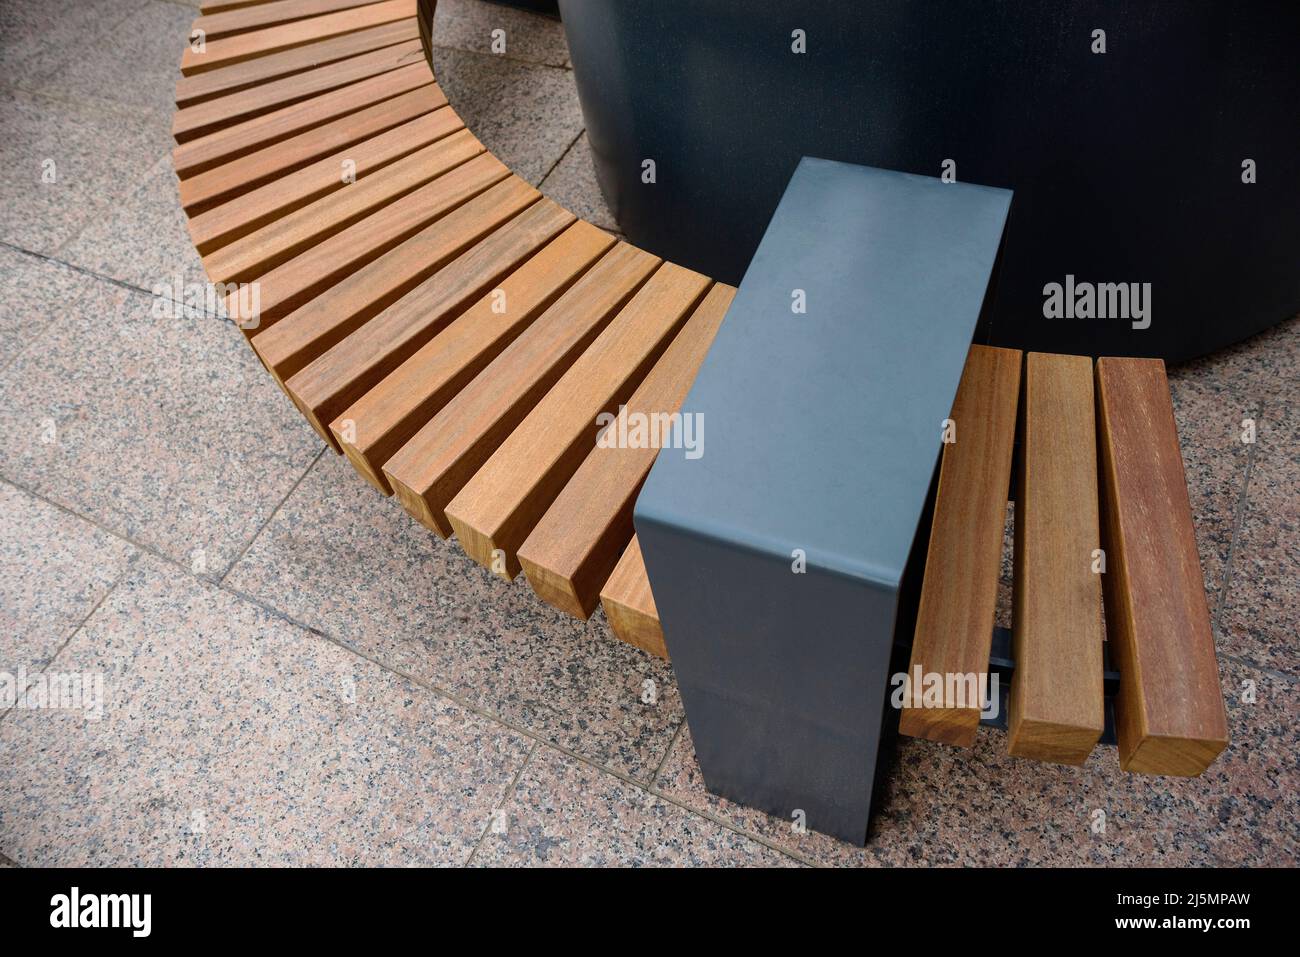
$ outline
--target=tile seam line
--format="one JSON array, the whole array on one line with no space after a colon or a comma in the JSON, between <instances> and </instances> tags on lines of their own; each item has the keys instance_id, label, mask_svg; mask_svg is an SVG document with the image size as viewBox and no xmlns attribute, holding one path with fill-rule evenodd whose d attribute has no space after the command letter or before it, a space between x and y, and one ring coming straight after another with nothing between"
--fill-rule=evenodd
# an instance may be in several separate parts
<instances>
[{"instance_id":1,"label":"tile seam line","mask_svg":"<svg viewBox=\"0 0 1300 957\"><path fill-rule=\"evenodd\" d=\"M293 484L275 506L267 517L229 563L225 570L217 580L217 584L221 585L245 556L263 532L271 523L279 513L284 505L301 484L309 473L318 463L328 447L322 443L320 448L307 464Z\"/></svg>"},{"instance_id":2,"label":"tile seam line","mask_svg":"<svg viewBox=\"0 0 1300 957\"><path fill-rule=\"evenodd\" d=\"M653 782L642 782L625 773L552 741L502 715L495 714L438 685L417 677L362 653L322 630L299 620L257 597L218 580L197 574L182 563L160 552L152 546L137 542L8 477L0 476L1 480L66 513L88 522L106 533L133 546L181 572L184 576L254 605L276 618L374 665L383 671L407 681L455 704L469 713L526 737L539 745L545 746L595 770L617 778L687 812L761 844L797 862L811 866L820 866L772 843L761 836L742 829L710 813L696 809L653 786Z\"/></svg>"},{"instance_id":3,"label":"tile seam line","mask_svg":"<svg viewBox=\"0 0 1300 957\"><path fill-rule=\"evenodd\" d=\"M492 807L489 818L469 855L461 866L467 868L472 866L474 859L491 829L493 813L499 810L505 810L513 798L519 781L535 755L541 743L534 740L527 754L516 771L512 779ZM507 831L510 826L507 820Z\"/></svg>"},{"instance_id":4,"label":"tile seam line","mask_svg":"<svg viewBox=\"0 0 1300 957\"><path fill-rule=\"evenodd\" d=\"M531 67L538 67L571 74L572 68L566 65L559 65L542 61L526 59L509 54L497 54L474 49L437 43L431 43L434 50L468 54L479 58L495 60L506 60L511 63ZM436 78L436 65L430 64ZM433 30L438 29L434 23Z\"/></svg>"},{"instance_id":5,"label":"tile seam line","mask_svg":"<svg viewBox=\"0 0 1300 957\"><path fill-rule=\"evenodd\" d=\"M134 565L136 555L127 556L127 561L124 567L88 612L79 622L72 627L49 659L36 673L42 675L50 671L57 662L60 656L76 636L84 629L86 625L104 603L117 589ZM17 707L11 706L0 713L0 722L4 721Z\"/></svg>"},{"instance_id":6,"label":"tile seam line","mask_svg":"<svg viewBox=\"0 0 1300 957\"><path fill-rule=\"evenodd\" d=\"M0 240L0 246L40 260L70 269L80 274L106 282L151 299L155 297L156 293L133 284L62 259L56 254L46 254L26 248L4 240ZM226 318L203 309L197 312L201 317L221 321L230 321ZM167 299L187 309L183 301L178 301L168 294ZM206 281L204 285L212 285ZM180 318L185 318L183 314Z\"/></svg>"}]
</instances>

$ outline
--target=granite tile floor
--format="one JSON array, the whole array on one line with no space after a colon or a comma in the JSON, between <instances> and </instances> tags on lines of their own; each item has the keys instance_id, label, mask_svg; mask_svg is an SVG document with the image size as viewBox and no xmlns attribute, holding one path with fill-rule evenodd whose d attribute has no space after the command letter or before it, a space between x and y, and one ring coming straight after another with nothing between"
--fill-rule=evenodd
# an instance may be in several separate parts
<instances>
[{"instance_id":1,"label":"granite tile floor","mask_svg":"<svg viewBox=\"0 0 1300 957\"><path fill-rule=\"evenodd\" d=\"M1078 769L1009 759L1000 734L984 731L970 751L907 739L900 742L868 848L856 848L710 796L703 786L670 667L616 642L599 614L583 625L548 610L521 580L507 587L409 520L327 452L253 360L236 329L174 303L175 290L203 275L186 238L167 143L174 64L198 0L89 0L82 5L102 30L95 50L81 49L83 32L45 4L0 0L0 157L7 169L0 202L0 673L27 673L30 693L73 689L81 710L12 707L0 717L0 867L69 864L803 865L1046 864L1295 864L1300 857L1300 770L1297 766L1300 590L1300 320L1170 373L1233 742L1209 773L1194 781L1122 775L1109 748ZM486 145L549 195L600 226L617 227L596 186L561 27L555 20L471 0L441 0L434 31L449 98ZM495 29L504 30L505 52L492 52Z\"/></svg>"}]
</instances>

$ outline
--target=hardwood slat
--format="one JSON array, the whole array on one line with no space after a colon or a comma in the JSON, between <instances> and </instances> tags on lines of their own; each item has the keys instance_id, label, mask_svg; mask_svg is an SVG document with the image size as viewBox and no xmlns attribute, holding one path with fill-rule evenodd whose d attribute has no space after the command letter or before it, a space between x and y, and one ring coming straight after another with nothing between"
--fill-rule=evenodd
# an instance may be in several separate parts
<instances>
[{"instance_id":1,"label":"hardwood slat","mask_svg":"<svg viewBox=\"0 0 1300 957\"><path fill-rule=\"evenodd\" d=\"M650 587L638 539L634 535L601 592L601 603L611 628L616 637L625 642L657 656L667 659L668 655L662 629Z\"/></svg>"},{"instance_id":2,"label":"hardwood slat","mask_svg":"<svg viewBox=\"0 0 1300 957\"><path fill-rule=\"evenodd\" d=\"M445 97L432 81L432 75L425 63L418 62L349 85L180 144L173 151L174 166L179 177L188 178L332 121L371 107L377 103L426 87L437 103L433 108L446 105Z\"/></svg>"},{"instance_id":3,"label":"hardwood slat","mask_svg":"<svg viewBox=\"0 0 1300 957\"><path fill-rule=\"evenodd\" d=\"M621 447L616 443L593 448L519 548L518 559L534 591L549 604L578 618L588 619L599 602L600 592L633 535L632 513L635 498L658 453L659 444L650 441L643 447ZM641 416L649 424L677 414L734 296L736 288L719 283L712 288L619 412L633 428Z\"/></svg>"},{"instance_id":4,"label":"hardwood slat","mask_svg":"<svg viewBox=\"0 0 1300 957\"><path fill-rule=\"evenodd\" d=\"M940 702L906 699L900 717L900 733L966 747L973 745L981 713L979 693L988 670L1002 553L1022 363L1021 351L974 345L968 355L950 417L955 429L955 441L945 443L908 673L936 674L944 677ZM979 676L980 684L974 688L949 682L947 676Z\"/></svg>"},{"instance_id":5,"label":"hardwood slat","mask_svg":"<svg viewBox=\"0 0 1300 957\"><path fill-rule=\"evenodd\" d=\"M520 571L516 550L591 448L596 434L596 416L618 407L654 363L712 282L707 277L668 262L658 270L452 500L444 510L466 554L509 581Z\"/></svg>"},{"instance_id":6,"label":"hardwood slat","mask_svg":"<svg viewBox=\"0 0 1300 957\"><path fill-rule=\"evenodd\" d=\"M294 312L252 337L254 348L280 384L472 244L541 196L526 183L510 175L498 160L485 153L341 232L264 277L260 282L270 286L270 309L294 308ZM262 289L262 316L267 317L268 290Z\"/></svg>"},{"instance_id":7,"label":"hardwood slat","mask_svg":"<svg viewBox=\"0 0 1300 957\"><path fill-rule=\"evenodd\" d=\"M206 42L202 53L187 45L181 60L181 72L186 76L204 72L335 36L416 16L416 0L386 0L361 7L304 19L252 32Z\"/></svg>"},{"instance_id":8,"label":"hardwood slat","mask_svg":"<svg viewBox=\"0 0 1300 957\"><path fill-rule=\"evenodd\" d=\"M463 129L389 164L380 175L363 177L344 188L333 191L311 203L287 214L205 256L203 262L209 279L214 282L243 282L268 271L460 164L482 153L484 148L467 130Z\"/></svg>"},{"instance_id":9,"label":"hardwood slat","mask_svg":"<svg viewBox=\"0 0 1300 957\"><path fill-rule=\"evenodd\" d=\"M578 221L480 299L336 418L329 429L357 470L383 494L392 494L381 467L408 439L571 285L616 240L587 222Z\"/></svg>"},{"instance_id":10,"label":"hardwood slat","mask_svg":"<svg viewBox=\"0 0 1300 957\"><path fill-rule=\"evenodd\" d=\"M327 426L335 417L432 338L463 309L489 291L492 285L574 221L574 215L544 197L444 266L285 381L285 389L312 426L338 448Z\"/></svg>"},{"instance_id":11,"label":"hardwood slat","mask_svg":"<svg viewBox=\"0 0 1300 957\"><path fill-rule=\"evenodd\" d=\"M1104 545L1109 566L1104 577L1106 617L1110 647L1121 675L1114 712L1121 767L1125 771L1188 776L1201 774L1228 745L1228 731L1214 644L1182 458L1164 364L1160 359L1100 358L1096 370L1099 407Z\"/></svg>"},{"instance_id":12,"label":"hardwood slat","mask_svg":"<svg viewBox=\"0 0 1300 957\"><path fill-rule=\"evenodd\" d=\"M1025 366L1021 443L1015 519L1013 642L1016 663L1009 703L1008 750L1013 755L1068 764L1083 764L1099 738L1104 725L1101 576L1093 570L1100 541L1092 363L1089 357L1029 353Z\"/></svg>"},{"instance_id":13,"label":"hardwood slat","mask_svg":"<svg viewBox=\"0 0 1300 957\"><path fill-rule=\"evenodd\" d=\"M274 0L253 6L203 14L192 23L191 31L204 30L207 41L316 16L375 3L381 0Z\"/></svg>"},{"instance_id":14,"label":"hardwood slat","mask_svg":"<svg viewBox=\"0 0 1300 957\"><path fill-rule=\"evenodd\" d=\"M421 115L360 142L346 146L338 152L258 186L190 218L188 227L192 242L201 255L205 255L320 198L344 187L343 164L349 160L354 164L359 183L381 168L427 145L464 129L459 117L448 107ZM191 184L215 191L230 190L235 171L222 167L209 173L181 183L182 195ZM222 184L198 182L219 175L226 181ZM246 168L245 173L257 175ZM235 165L247 165L239 160Z\"/></svg>"},{"instance_id":15,"label":"hardwood slat","mask_svg":"<svg viewBox=\"0 0 1300 957\"><path fill-rule=\"evenodd\" d=\"M411 40L420 40L416 19L398 21L304 45L293 49L188 77L182 76L176 84L175 103L178 108L189 107L217 97L233 93Z\"/></svg>"},{"instance_id":16,"label":"hardwood slat","mask_svg":"<svg viewBox=\"0 0 1300 957\"><path fill-rule=\"evenodd\" d=\"M444 538L452 533L444 507L656 269L662 260L625 243L619 243L522 333L384 464L383 473L405 510Z\"/></svg>"},{"instance_id":17,"label":"hardwood slat","mask_svg":"<svg viewBox=\"0 0 1300 957\"><path fill-rule=\"evenodd\" d=\"M172 133L177 143L183 143L294 104L406 66L417 65L424 66L423 50L417 38L278 80L263 83L253 88L213 98L203 103L179 109L173 114Z\"/></svg>"},{"instance_id":18,"label":"hardwood slat","mask_svg":"<svg viewBox=\"0 0 1300 957\"><path fill-rule=\"evenodd\" d=\"M201 0L200 9L204 14L274 2L276 0Z\"/></svg>"}]
</instances>

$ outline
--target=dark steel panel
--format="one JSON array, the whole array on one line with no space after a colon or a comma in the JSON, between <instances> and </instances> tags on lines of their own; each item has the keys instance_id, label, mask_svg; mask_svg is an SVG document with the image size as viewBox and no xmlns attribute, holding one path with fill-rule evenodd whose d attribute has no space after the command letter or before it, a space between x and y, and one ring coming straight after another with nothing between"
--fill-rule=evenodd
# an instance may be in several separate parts
<instances>
[{"instance_id":1,"label":"dark steel panel","mask_svg":"<svg viewBox=\"0 0 1300 957\"><path fill-rule=\"evenodd\" d=\"M801 808L809 826L861 844L865 838L896 618L911 619L898 598L924 520L940 447L941 421L948 416L996 257L1012 195L1005 191L806 157L795 172L682 409L703 424L702 455L663 449L637 501L635 523L705 781L711 791L785 817ZM806 292L807 314L792 313L792 290ZM795 548L806 553L806 573L792 572Z\"/></svg>"}]
</instances>

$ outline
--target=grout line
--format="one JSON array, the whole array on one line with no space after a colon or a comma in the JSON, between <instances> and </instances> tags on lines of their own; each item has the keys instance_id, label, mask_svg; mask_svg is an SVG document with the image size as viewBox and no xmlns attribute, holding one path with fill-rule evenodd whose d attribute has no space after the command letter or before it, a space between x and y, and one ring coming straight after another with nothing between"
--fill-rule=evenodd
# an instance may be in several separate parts
<instances>
[{"instance_id":1,"label":"grout line","mask_svg":"<svg viewBox=\"0 0 1300 957\"><path fill-rule=\"evenodd\" d=\"M662 757L656 766L649 779L650 785L654 787L674 748L686 725L684 716L672 734L665 749Z\"/></svg>"},{"instance_id":2,"label":"grout line","mask_svg":"<svg viewBox=\"0 0 1300 957\"><path fill-rule=\"evenodd\" d=\"M493 806L492 811L504 810L512 800L519 781L540 746L540 742L535 741L499 799ZM469 856L461 866L466 867L471 866L480 848L486 839L492 824L492 814L489 819ZM507 819L507 830L510 825Z\"/></svg>"},{"instance_id":3,"label":"grout line","mask_svg":"<svg viewBox=\"0 0 1300 957\"><path fill-rule=\"evenodd\" d=\"M556 64L518 57L508 53L498 54L467 48L451 46L445 44L433 43L432 49L459 54L468 54L473 56L495 60L505 60L515 64L555 70L571 74L572 68L566 59L565 64ZM433 68L433 64L429 65Z\"/></svg>"},{"instance_id":4,"label":"grout line","mask_svg":"<svg viewBox=\"0 0 1300 957\"><path fill-rule=\"evenodd\" d=\"M564 159L573 149L578 141L585 134L585 126L578 131L573 139L565 149L551 165L539 180L536 187L540 190L550 176L556 169Z\"/></svg>"},{"instance_id":5,"label":"grout line","mask_svg":"<svg viewBox=\"0 0 1300 957\"><path fill-rule=\"evenodd\" d=\"M0 861L14 868L21 868L21 865L3 853L0 853Z\"/></svg>"},{"instance_id":6,"label":"grout line","mask_svg":"<svg viewBox=\"0 0 1300 957\"><path fill-rule=\"evenodd\" d=\"M274 618L339 647L356 657L369 662L384 671L451 702L465 711L530 739L537 745L548 747L600 773L607 774L687 812L761 844L799 863L820 866L757 834L745 830L710 812L694 808L655 787L652 776L648 781L640 781L628 774L570 749L507 717L493 712L425 679L413 675L364 653L320 629L296 618L258 597L211 577L197 574L180 561L162 553L153 546L138 542L10 478L0 476L1 480L66 513L89 523L113 537L129 544L203 585L217 589L260 608ZM685 725L683 721L675 734Z\"/></svg>"},{"instance_id":7,"label":"grout line","mask_svg":"<svg viewBox=\"0 0 1300 957\"><path fill-rule=\"evenodd\" d=\"M265 521L261 524L228 565L225 571L217 580L217 584L223 584L239 562L244 557L261 534L271 523L292 494L296 491L311 470L317 465L324 453L329 447L323 444L321 448L311 460L292 486L285 494L270 513Z\"/></svg>"},{"instance_id":8,"label":"grout line","mask_svg":"<svg viewBox=\"0 0 1300 957\"><path fill-rule=\"evenodd\" d=\"M0 245L15 251L43 261L64 267L86 276L100 280L142 295L151 299L155 297L155 292L98 272L60 258L56 255L47 254L22 247L0 239ZM227 318L210 312L205 309L198 309L197 314L205 318L223 320ZM167 298L176 303L184 310L193 309L182 301L179 302L169 295Z\"/></svg>"},{"instance_id":9,"label":"grout line","mask_svg":"<svg viewBox=\"0 0 1300 957\"><path fill-rule=\"evenodd\" d=\"M1262 665L1250 658L1235 654L1227 653L1221 653L1220 658L1232 661L1241 666L1257 671L1274 679L1293 684L1300 682L1300 678Z\"/></svg>"}]
</instances>

